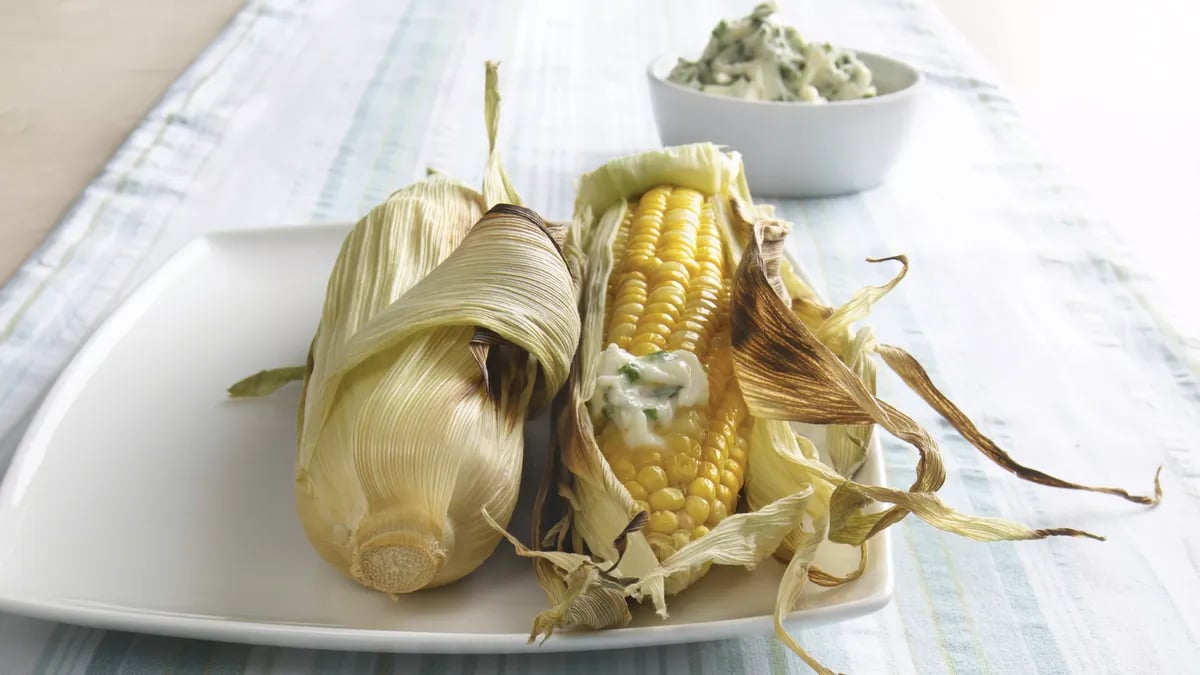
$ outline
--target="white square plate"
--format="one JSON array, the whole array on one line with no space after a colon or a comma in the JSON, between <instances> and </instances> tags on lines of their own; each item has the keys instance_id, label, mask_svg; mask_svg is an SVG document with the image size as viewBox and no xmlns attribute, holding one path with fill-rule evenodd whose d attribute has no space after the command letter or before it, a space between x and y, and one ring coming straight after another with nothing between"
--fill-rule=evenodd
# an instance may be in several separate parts
<instances>
[{"instance_id":1,"label":"white square plate","mask_svg":"<svg viewBox=\"0 0 1200 675\"><path fill-rule=\"evenodd\" d=\"M393 600L354 585L322 562L310 547L293 512L292 482L297 384L264 399L232 402L224 396L227 385L261 368L303 363L320 311L327 275L348 228L343 225L218 233L194 241L171 259L105 322L61 376L30 427L0 488L0 610L77 624L182 636L301 647L408 652L495 652L579 650L708 640L767 633L782 565L769 559L754 572L721 567L670 603L671 617L662 621L647 607L637 607L633 627L592 633L557 634L539 647L526 644L532 618L547 605L530 567L503 542L483 567L454 585ZM837 589L809 588L791 627L841 620L880 609L891 598L892 576L888 539L874 538L867 570L860 580ZM545 420L530 423L523 498L510 529L524 539L527 533L529 493L535 489L546 447ZM856 564L857 550L830 543L821 549L818 562L829 571L846 571ZM876 442L859 479L882 484L882 455Z\"/></svg>"}]
</instances>

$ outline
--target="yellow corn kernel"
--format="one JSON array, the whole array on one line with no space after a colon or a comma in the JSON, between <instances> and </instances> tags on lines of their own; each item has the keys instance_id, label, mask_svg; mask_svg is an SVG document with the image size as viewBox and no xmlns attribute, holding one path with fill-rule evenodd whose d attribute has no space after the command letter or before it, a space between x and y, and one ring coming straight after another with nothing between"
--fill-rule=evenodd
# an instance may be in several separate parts
<instances>
[{"instance_id":1,"label":"yellow corn kernel","mask_svg":"<svg viewBox=\"0 0 1200 675\"><path fill-rule=\"evenodd\" d=\"M626 481L623 484L633 499L646 501L648 498L649 494L645 487L636 481Z\"/></svg>"},{"instance_id":2,"label":"yellow corn kernel","mask_svg":"<svg viewBox=\"0 0 1200 675\"><path fill-rule=\"evenodd\" d=\"M711 503L711 509L708 520L705 523L710 527L714 527L727 517L729 511L723 501L715 500Z\"/></svg>"},{"instance_id":3,"label":"yellow corn kernel","mask_svg":"<svg viewBox=\"0 0 1200 675\"><path fill-rule=\"evenodd\" d=\"M664 441L668 453L681 454L686 455L691 445L691 441L684 433L678 432L674 432L666 435Z\"/></svg>"},{"instance_id":4,"label":"yellow corn kernel","mask_svg":"<svg viewBox=\"0 0 1200 675\"><path fill-rule=\"evenodd\" d=\"M652 531L670 535L678 529L678 519L676 515L673 511L657 510L651 513L647 526Z\"/></svg>"},{"instance_id":5,"label":"yellow corn kernel","mask_svg":"<svg viewBox=\"0 0 1200 675\"><path fill-rule=\"evenodd\" d=\"M673 514L683 508L685 503L684 493L679 489L672 487L666 487L656 491L650 495L649 502L651 508L657 511L665 511Z\"/></svg>"},{"instance_id":6,"label":"yellow corn kernel","mask_svg":"<svg viewBox=\"0 0 1200 675\"><path fill-rule=\"evenodd\" d=\"M651 493L668 486L668 478L666 473L662 466L656 465L647 465L638 471L636 480L646 491Z\"/></svg>"},{"instance_id":7,"label":"yellow corn kernel","mask_svg":"<svg viewBox=\"0 0 1200 675\"><path fill-rule=\"evenodd\" d=\"M728 508L732 508L732 497L733 493L731 489L725 485L718 485L716 489L717 500L722 503Z\"/></svg>"},{"instance_id":8,"label":"yellow corn kernel","mask_svg":"<svg viewBox=\"0 0 1200 675\"><path fill-rule=\"evenodd\" d=\"M623 482L631 481L635 478L636 470L632 463L625 459L621 458L610 461L610 465L617 478Z\"/></svg>"},{"instance_id":9,"label":"yellow corn kernel","mask_svg":"<svg viewBox=\"0 0 1200 675\"><path fill-rule=\"evenodd\" d=\"M639 469L650 466L658 466L662 465L663 457L660 451L653 447L643 447L633 451L633 464Z\"/></svg>"},{"instance_id":10,"label":"yellow corn kernel","mask_svg":"<svg viewBox=\"0 0 1200 675\"><path fill-rule=\"evenodd\" d=\"M695 494L687 496L685 502L685 509L688 516L697 524L701 524L707 521L710 510L709 498L704 498Z\"/></svg>"},{"instance_id":11,"label":"yellow corn kernel","mask_svg":"<svg viewBox=\"0 0 1200 675\"><path fill-rule=\"evenodd\" d=\"M684 531L689 532L696 526L696 521L685 511L678 513L677 517L678 521L678 531Z\"/></svg>"},{"instance_id":12,"label":"yellow corn kernel","mask_svg":"<svg viewBox=\"0 0 1200 675\"><path fill-rule=\"evenodd\" d=\"M685 454L676 454L671 459L668 465L668 476L672 485L685 486L689 484L697 475L699 464L697 460L690 457Z\"/></svg>"},{"instance_id":13,"label":"yellow corn kernel","mask_svg":"<svg viewBox=\"0 0 1200 675\"><path fill-rule=\"evenodd\" d=\"M689 486L688 492L689 496L695 496L706 501L710 501L716 497L715 485L713 481L704 477L697 477Z\"/></svg>"},{"instance_id":14,"label":"yellow corn kernel","mask_svg":"<svg viewBox=\"0 0 1200 675\"><path fill-rule=\"evenodd\" d=\"M691 540L690 528L687 530L681 530L674 532L671 536L672 540L672 544L677 550L682 548L689 544Z\"/></svg>"}]
</instances>

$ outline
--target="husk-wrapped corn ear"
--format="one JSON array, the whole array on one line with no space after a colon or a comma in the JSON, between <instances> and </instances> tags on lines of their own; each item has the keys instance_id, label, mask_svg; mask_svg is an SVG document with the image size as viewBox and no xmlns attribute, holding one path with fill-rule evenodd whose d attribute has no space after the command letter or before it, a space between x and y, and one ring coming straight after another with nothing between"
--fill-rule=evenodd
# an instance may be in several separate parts
<instances>
[{"instance_id":1,"label":"husk-wrapped corn ear","mask_svg":"<svg viewBox=\"0 0 1200 675\"><path fill-rule=\"evenodd\" d=\"M517 501L523 454L523 427L528 414L544 408L567 377L579 334L574 283L559 245L563 232L520 205L493 148L498 104L495 67L488 64L486 114L492 153L481 193L436 174L396 192L355 225L344 242L329 279L322 315L303 374L303 391L299 412L295 491L298 514L312 545L331 566L367 587L395 595L449 583L476 569L489 555L500 537L481 517L483 513L506 523ZM261 375L234 386L235 393L249 392L272 379Z\"/></svg>"}]
</instances>

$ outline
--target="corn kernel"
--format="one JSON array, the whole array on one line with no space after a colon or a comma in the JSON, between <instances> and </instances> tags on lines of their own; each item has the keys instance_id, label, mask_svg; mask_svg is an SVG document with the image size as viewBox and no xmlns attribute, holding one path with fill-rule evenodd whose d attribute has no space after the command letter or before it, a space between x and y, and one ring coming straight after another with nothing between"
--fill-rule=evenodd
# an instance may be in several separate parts
<instances>
[{"instance_id":1,"label":"corn kernel","mask_svg":"<svg viewBox=\"0 0 1200 675\"><path fill-rule=\"evenodd\" d=\"M696 477L699 465L698 461L684 454L678 454L673 456L668 464L668 477L673 485L686 486L690 481Z\"/></svg>"},{"instance_id":2,"label":"corn kernel","mask_svg":"<svg viewBox=\"0 0 1200 675\"><path fill-rule=\"evenodd\" d=\"M614 319L618 317L635 317L639 316L643 309L643 305L639 302L628 302L616 307L613 312Z\"/></svg>"},{"instance_id":3,"label":"corn kernel","mask_svg":"<svg viewBox=\"0 0 1200 675\"><path fill-rule=\"evenodd\" d=\"M682 443L677 441L678 445L672 447L678 452L690 454L692 445L696 442L692 439L698 439L703 432L703 427L706 420L704 416L700 411L691 409L678 410L672 421L671 426L672 431L676 432L686 443ZM698 453L694 456L699 457Z\"/></svg>"},{"instance_id":4,"label":"corn kernel","mask_svg":"<svg viewBox=\"0 0 1200 675\"><path fill-rule=\"evenodd\" d=\"M676 281L668 281L656 287L649 295L651 305L661 303L675 307L677 302L683 299L686 295L687 290L683 285ZM644 284L642 288L647 288Z\"/></svg>"},{"instance_id":5,"label":"corn kernel","mask_svg":"<svg viewBox=\"0 0 1200 675\"><path fill-rule=\"evenodd\" d=\"M643 315L639 320L644 325L662 324L669 335L670 328L678 319L678 310L671 306L661 302L653 302L647 305Z\"/></svg>"},{"instance_id":6,"label":"corn kernel","mask_svg":"<svg viewBox=\"0 0 1200 675\"><path fill-rule=\"evenodd\" d=\"M725 453L723 449L715 446L710 446L703 449L703 459L708 462L714 465L722 465L725 459ZM715 477L713 480L717 480Z\"/></svg>"},{"instance_id":7,"label":"corn kernel","mask_svg":"<svg viewBox=\"0 0 1200 675\"><path fill-rule=\"evenodd\" d=\"M651 447L642 447L634 451L633 458L635 466L639 468L653 466L659 466L663 463L662 458L662 454L657 450Z\"/></svg>"},{"instance_id":8,"label":"corn kernel","mask_svg":"<svg viewBox=\"0 0 1200 675\"><path fill-rule=\"evenodd\" d=\"M631 481L635 478L636 472L636 468L627 460L621 458L611 462L611 467L617 478L623 482Z\"/></svg>"},{"instance_id":9,"label":"corn kernel","mask_svg":"<svg viewBox=\"0 0 1200 675\"><path fill-rule=\"evenodd\" d=\"M690 515L686 511L682 512L677 512L678 526L681 531L690 531L695 527L696 522L691 515Z\"/></svg>"},{"instance_id":10,"label":"corn kernel","mask_svg":"<svg viewBox=\"0 0 1200 675\"><path fill-rule=\"evenodd\" d=\"M711 504L711 510L706 524L710 526L715 526L718 524L728 516L728 510L726 506L722 501L714 500Z\"/></svg>"},{"instance_id":11,"label":"corn kernel","mask_svg":"<svg viewBox=\"0 0 1200 675\"><path fill-rule=\"evenodd\" d=\"M710 511L709 499L694 494L686 497L685 504L685 511L695 523L700 524L706 522Z\"/></svg>"},{"instance_id":12,"label":"corn kernel","mask_svg":"<svg viewBox=\"0 0 1200 675\"><path fill-rule=\"evenodd\" d=\"M639 483L635 481L626 481L623 484L630 494L633 499L646 501L649 495L648 490Z\"/></svg>"},{"instance_id":13,"label":"corn kernel","mask_svg":"<svg viewBox=\"0 0 1200 675\"><path fill-rule=\"evenodd\" d=\"M705 501L709 501L715 498L715 484L710 479L703 477L698 477L691 482L688 489L689 495L693 495Z\"/></svg>"},{"instance_id":14,"label":"corn kernel","mask_svg":"<svg viewBox=\"0 0 1200 675\"><path fill-rule=\"evenodd\" d=\"M701 525L693 528L691 532L692 539L695 540L700 538L709 533L710 529L707 526Z\"/></svg>"},{"instance_id":15,"label":"corn kernel","mask_svg":"<svg viewBox=\"0 0 1200 675\"><path fill-rule=\"evenodd\" d=\"M716 498L728 508L732 507L733 499L733 491L726 485L723 484L716 487Z\"/></svg>"},{"instance_id":16,"label":"corn kernel","mask_svg":"<svg viewBox=\"0 0 1200 675\"><path fill-rule=\"evenodd\" d=\"M681 349L695 352L702 335L696 332L677 328L671 335L668 342L671 349Z\"/></svg>"},{"instance_id":17,"label":"corn kernel","mask_svg":"<svg viewBox=\"0 0 1200 675\"><path fill-rule=\"evenodd\" d=\"M728 431L726 428L722 428L719 433L715 434L710 443L711 447L715 448L722 451L726 451L728 444L728 436L727 438Z\"/></svg>"},{"instance_id":18,"label":"corn kernel","mask_svg":"<svg viewBox=\"0 0 1200 675\"><path fill-rule=\"evenodd\" d=\"M737 491L740 487L740 481L737 475L733 471L729 469L727 464L727 469L721 472L721 485L728 488L732 491Z\"/></svg>"},{"instance_id":19,"label":"corn kernel","mask_svg":"<svg viewBox=\"0 0 1200 675\"><path fill-rule=\"evenodd\" d=\"M639 340L632 345L628 351L635 356L641 357L661 351L665 348L666 342L665 336L654 333L643 336L639 336Z\"/></svg>"},{"instance_id":20,"label":"corn kernel","mask_svg":"<svg viewBox=\"0 0 1200 675\"><path fill-rule=\"evenodd\" d=\"M674 512L679 510L684 507L685 499L681 490L674 487L666 487L656 491L650 495L649 502L651 507L657 511L667 511Z\"/></svg>"},{"instance_id":21,"label":"corn kernel","mask_svg":"<svg viewBox=\"0 0 1200 675\"><path fill-rule=\"evenodd\" d=\"M719 482L720 476L720 472L717 466L711 461L705 461L700 464L699 471L699 476L708 480L715 484Z\"/></svg>"},{"instance_id":22,"label":"corn kernel","mask_svg":"<svg viewBox=\"0 0 1200 675\"><path fill-rule=\"evenodd\" d=\"M674 432L666 435L664 439L666 449L669 454L682 454L686 455L690 447L690 441L687 436L679 432Z\"/></svg>"},{"instance_id":23,"label":"corn kernel","mask_svg":"<svg viewBox=\"0 0 1200 675\"><path fill-rule=\"evenodd\" d=\"M674 280L686 286L690 280L690 275L686 267L679 262L671 261L666 261L658 265L654 270L654 286Z\"/></svg>"},{"instance_id":24,"label":"corn kernel","mask_svg":"<svg viewBox=\"0 0 1200 675\"><path fill-rule=\"evenodd\" d=\"M637 480L647 492L651 493L668 486L668 478L664 469L656 464L645 466L637 472Z\"/></svg>"},{"instance_id":25,"label":"corn kernel","mask_svg":"<svg viewBox=\"0 0 1200 675\"><path fill-rule=\"evenodd\" d=\"M691 539L690 531L677 531L671 535L673 547L677 549L681 549L690 543Z\"/></svg>"},{"instance_id":26,"label":"corn kernel","mask_svg":"<svg viewBox=\"0 0 1200 675\"><path fill-rule=\"evenodd\" d=\"M666 337L670 335L671 330L669 325L670 317L666 317L661 319L656 319L654 315L643 318L639 323L638 330L645 332L644 338L649 339L656 337L663 343L662 347L665 347Z\"/></svg>"},{"instance_id":27,"label":"corn kernel","mask_svg":"<svg viewBox=\"0 0 1200 675\"><path fill-rule=\"evenodd\" d=\"M667 534L675 532L678 528L678 519L674 512L661 510L651 512L647 526L650 530Z\"/></svg>"}]
</instances>

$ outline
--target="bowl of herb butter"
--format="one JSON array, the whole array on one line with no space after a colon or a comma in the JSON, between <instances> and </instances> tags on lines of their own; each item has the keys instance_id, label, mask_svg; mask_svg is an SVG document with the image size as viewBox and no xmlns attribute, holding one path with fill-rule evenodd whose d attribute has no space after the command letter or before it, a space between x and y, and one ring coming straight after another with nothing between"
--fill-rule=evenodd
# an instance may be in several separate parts
<instances>
[{"instance_id":1,"label":"bowl of herb butter","mask_svg":"<svg viewBox=\"0 0 1200 675\"><path fill-rule=\"evenodd\" d=\"M774 4L763 3L742 19L718 22L701 56L693 61L671 53L654 58L648 69L652 104L660 139L665 146L710 141L740 152L749 182L762 195L785 197L820 197L859 192L882 184L904 148L915 114L922 76L915 68L887 56L805 40L796 28L773 20Z\"/></svg>"}]
</instances>

